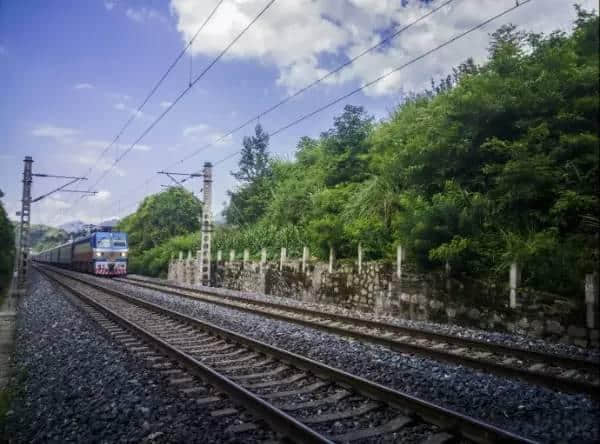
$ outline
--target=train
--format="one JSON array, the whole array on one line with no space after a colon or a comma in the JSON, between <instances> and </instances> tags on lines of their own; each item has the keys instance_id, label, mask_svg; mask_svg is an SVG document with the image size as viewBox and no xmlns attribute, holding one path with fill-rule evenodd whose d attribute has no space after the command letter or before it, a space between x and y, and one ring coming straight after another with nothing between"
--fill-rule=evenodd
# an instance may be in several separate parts
<instances>
[{"instance_id":1,"label":"train","mask_svg":"<svg viewBox=\"0 0 600 444\"><path fill-rule=\"evenodd\" d=\"M128 252L128 242L126 233L117 231L97 231L78 239L43 251L37 254L32 255L32 260L78 271L103 276L123 276L127 274Z\"/></svg>"}]
</instances>

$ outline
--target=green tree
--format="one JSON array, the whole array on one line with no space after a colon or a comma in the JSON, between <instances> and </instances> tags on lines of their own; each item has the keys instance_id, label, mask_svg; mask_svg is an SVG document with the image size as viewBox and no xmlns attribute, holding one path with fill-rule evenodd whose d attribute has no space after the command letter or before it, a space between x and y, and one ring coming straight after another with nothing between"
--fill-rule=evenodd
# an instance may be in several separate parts
<instances>
[{"instance_id":1,"label":"green tree","mask_svg":"<svg viewBox=\"0 0 600 444\"><path fill-rule=\"evenodd\" d=\"M243 184L235 191L229 191L230 203L224 211L226 222L240 226L244 224L256 222L264 213L270 194L271 183L270 178L271 172L270 159L268 151L269 136L258 123L255 128L255 135L250 137L244 137L238 171L230 173Z\"/></svg>"},{"instance_id":2,"label":"green tree","mask_svg":"<svg viewBox=\"0 0 600 444\"><path fill-rule=\"evenodd\" d=\"M129 244L133 254L156 247L170 238L199 230L202 207L201 203L193 194L181 187L172 187L163 192L146 197L135 212L122 220L118 225L118 229L127 232L129 237Z\"/></svg>"},{"instance_id":3,"label":"green tree","mask_svg":"<svg viewBox=\"0 0 600 444\"><path fill-rule=\"evenodd\" d=\"M14 229L13 225L8 218L2 203L0 203L0 294L5 290L8 285L13 268L14 261L15 247ZM0 190L0 195L3 195L1 191Z\"/></svg>"}]
</instances>

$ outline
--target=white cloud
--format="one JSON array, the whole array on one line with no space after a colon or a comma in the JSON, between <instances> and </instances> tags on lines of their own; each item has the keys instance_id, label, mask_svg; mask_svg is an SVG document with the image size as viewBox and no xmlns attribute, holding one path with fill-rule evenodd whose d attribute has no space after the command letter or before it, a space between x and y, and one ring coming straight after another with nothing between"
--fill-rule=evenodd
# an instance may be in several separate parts
<instances>
[{"instance_id":1,"label":"white cloud","mask_svg":"<svg viewBox=\"0 0 600 444\"><path fill-rule=\"evenodd\" d=\"M111 196L111 192L107 190L99 190L96 195L91 196L91 199L99 201L107 201Z\"/></svg>"},{"instance_id":2,"label":"white cloud","mask_svg":"<svg viewBox=\"0 0 600 444\"><path fill-rule=\"evenodd\" d=\"M44 137L52 139L57 142L62 144L69 143L73 142L73 137L80 133L78 130L70 128L54 126L55 125L44 125L36 127L32 130L31 135L38 137Z\"/></svg>"},{"instance_id":3,"label":"white cloud","mask_svg":"<svg viewBox=\"0 0 600 444\"><path fill-rule=\"evenodd\" d=\"M167 19L160 13L156 10L151 8L142 7L140 8L128 8L125 13L128 18L134 21L139 23L143 23L152 20L157 20L163 22Z\"/></svg>"},{"instance_id":4,"label":"white cloud","mask_svg":"<svg viewBox=\"0 0 600 444\"><path fill-rule=\"evenodd\" d=\"M441 0L428 3L417 0L297 0L293 2L275 3L228 53L230 59L253 60L276 67L279 72L277 83L289 90L296 90L322 75L342 60L346 60L379 41L381 31L391 28L393 24L404 26L440 4ZM515 4L514 0L458 0L403 33L385 47L366 56L326 81L330 84L363 84L440 44L458 33ZM399 73L391 76L364 92L370 95L397 94L400 87L410 91L428 86L430 78L450 73L452 68L469 57L474 57L476 61L483 61L487 53L489 34L504 23L512 22L527 30L550 32L557 28L568 29L574 17L572 1L558 0L535 0L512 13L465 38L431 55ZM264 4L263 0L247 0L224 3L191 48L195 54L215 55L251 20ZM177 18L177 28L184 41L188 41L208 14L214 4L193 0L171 0L171 8ZM598 6L591 0L578 0L587 10Z\"/></svg>"},{"instance_id":5,"label":"white cloud","mask_svg":"<svg viewBox=\"0 0 600 444\"><path fill-rule=\"evenodd\" d=\"M115 5L116 2L114 1L105 0L104 3L105 8L109 11L113 9Z\"/></svg>"},{"instance_id":6,"label":"white cloud","mask_svg":"<svg viewBox=\"0 0 600 444\"><path fill-rule=\"evenodd\" d=\"M127 101L131 100L131 96L125 94L110 92L105 95L108 97L119 102Z\"/></svg>"},{"instance_id":7,"label":"white cloud","mask_svg":"<svg viewBox=\"0 0 600 444\"><path fill-rule=\"evenodd\" d=\"M159 103L162 108L167 108L171 106L172 104L172 102L168 101L163 101Z\"/></svg>"},{"instance_id":8,"label":"white cloud","mask_svg":"<svg viewBox=\"0 0 600 444\"><path fill-rule=\"evenodd\" d=\"M81 165L92 166L100 171L105 171L111 169L117 176L122 177L126 176L125 171L120 168L115 166L113 168L113 161L104 157L98 160L98 155L95 153L80 153L77 155L72 157L73 160Z\"/></svg>"},{"instance_id":9,"label":"white cloud","mask_svg":"<svg viewBox=\"0 0 600 444\"><path fill-rule=\"evenodd\" d=\"M92 139L88 140L81 141L81 145L86 148L96 149L103 150L112 144L107 140L103 140ZM143 144L137 144L132 150L139 151L149 151L153 148L151 146ZM123 150L127 149L132 145L128 145L119 143L113 143L112 148L116 150Z\"/></svg>"},{"instance_id":10,"label":"white cloud","mask_svg":"<svg viewBox=\"0 0 600 444\"><path fill-rule=\"evenodd\" d=\"M208 125L201 123L200 124L189 126L184 128L183 131L183 136L186 137L193 136L206 133L210 128Z\"/></svg>"},{"instance_id":11,"label":"white cloud","mask_svg":"<svg viewBox=\"0 0 600 444\"><path fill-rule=\"evenodd\" d=\"M136 117L142 119L147 120L151 120L155 117L140 110L139 112L136 108L135 108L128 105L122 102L117 102L114 106L115 109L121 111L125 111L130 114L132 115L136 115Z\"/></svg>"},{"instance_id":12,"label":"white cloud","mask_svg":"<svg viewBox=\"0 0 600 444\"><path fill-rule=\"evenodd\" d=\"M75 85L74 84L74 89L78 89L76 90L83 89L93 89L94 87L92 84L88 83L79 83Z\"/></svg>"}]
</instances>

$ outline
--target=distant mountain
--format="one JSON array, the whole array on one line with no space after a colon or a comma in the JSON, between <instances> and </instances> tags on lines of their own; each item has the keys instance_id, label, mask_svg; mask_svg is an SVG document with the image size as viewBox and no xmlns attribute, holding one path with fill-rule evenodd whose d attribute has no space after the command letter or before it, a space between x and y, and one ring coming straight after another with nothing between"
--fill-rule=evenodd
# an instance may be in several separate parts
<instances>
[{"instance_id":1,"label":"distant mountain","mask_svg":"<svg viewBox=\"0 0 600 444\"><path fill-rule=\"evenodd\" d=\"M117 225L120 221L119 219L115 218L104 221L103 221L96 225L108 227L113 227Z\"/></svg>"},{"instance_id":2,"label":"distant mountain","mask_svg":"<svg viewBox=\"0 0 600 444\"><path fill-rule=\"evenodd\" d=\"M76 220L77 221L73 221L65 223L59 226L58 228L63 230L68 233L76 233L81 232L86 224L82 221Z\"/></svg>"},{"instance_id":3,"label":"distant mountain","mask_svg":"<svg viewBox=\"0 0 600 444\"><path fill-rule=\"evenodd\" d=\"M37 252L43 251L52 247L63 244L69 241L71 235L62 229L39 224L32 224L30 230L30 243L33 250ZM19 224L15 224L15 239L19 239Z\"/></svg>"}]
</instances>

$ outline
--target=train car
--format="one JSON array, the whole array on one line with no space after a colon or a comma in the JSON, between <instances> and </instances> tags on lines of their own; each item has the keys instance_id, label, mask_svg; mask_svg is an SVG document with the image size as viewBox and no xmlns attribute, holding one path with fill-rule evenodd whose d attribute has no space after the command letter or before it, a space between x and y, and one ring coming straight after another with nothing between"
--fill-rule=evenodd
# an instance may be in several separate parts
<instances>
[{"instance_id":1,"label":"train car","mask_svg":"<svg viewBox=\"0 0 600 444\"><path fill-rule=\"evenodd\" d=\"M128 246L126 232L97 231L75 241L46 250L34 256L33 260L96 275L111 276L119 276L126 275L127 269Z\"/></svg>"}]
</instances>

